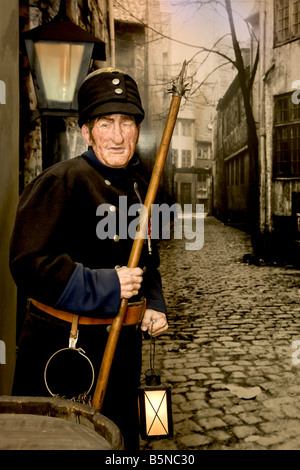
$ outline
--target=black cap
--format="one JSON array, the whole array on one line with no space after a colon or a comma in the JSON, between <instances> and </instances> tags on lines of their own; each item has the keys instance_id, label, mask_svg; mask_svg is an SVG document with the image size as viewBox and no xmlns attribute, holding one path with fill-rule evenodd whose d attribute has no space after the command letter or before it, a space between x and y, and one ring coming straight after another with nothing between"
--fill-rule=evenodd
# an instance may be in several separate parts
<instances>
[{"instance_id":1,"label":"black cap","mask_svg":"<svg viewBox=\"0 0 300 470\"><path fill-rule=\"evenodd\" d=\"M78 93L79 125L81 127L89 120L102 115L113 114L124 114L134 116L139 124L144 118L144 111L142 105L141 100L136 82L127 74L117 69L98 69L87 76L80 88Z\"/></svg>"}]
</instances>

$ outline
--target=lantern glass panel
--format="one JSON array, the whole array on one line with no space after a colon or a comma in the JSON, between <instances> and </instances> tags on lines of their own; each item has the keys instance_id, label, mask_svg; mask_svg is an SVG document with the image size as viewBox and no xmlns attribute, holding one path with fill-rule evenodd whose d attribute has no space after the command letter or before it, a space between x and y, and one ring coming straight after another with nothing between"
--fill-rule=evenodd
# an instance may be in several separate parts
<instances>
[{"instance_id":1,"label":"lantern glass panel","mask_svg":"<svg viewBox=\"0 0 300 470\"><path fill-rule=\"evenodd\" d=\"M147 435L151 436L158 435L167 435L169 431L168 428L168 416L167 399L167 395L165 390L149 390L145 392L145 405L146 425Z\"/></svg>"},{"instance_id":2,"label":"lantern glass panel","mask_svg":"<svg viewBox=\"0 0 300 470\"><path fill-rule=\"evenodd\" d=\"M76 43L40 41L34 44L35 49L39 65L47 101L66 102L72 102L82 61L84 49L84 43Z\"/></svg>"}]
</instances>

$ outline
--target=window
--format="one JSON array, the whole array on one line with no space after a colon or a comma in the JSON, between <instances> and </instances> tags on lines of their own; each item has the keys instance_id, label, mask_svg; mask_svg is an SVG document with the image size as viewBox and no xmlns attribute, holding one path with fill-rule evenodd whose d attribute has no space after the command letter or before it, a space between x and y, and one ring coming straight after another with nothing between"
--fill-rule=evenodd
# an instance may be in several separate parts
<instances>
[{"instance_id":1,"label":"window","mask_svg":"<svg viewBox=\"0 0 300 470\"><path fill-rule=\"evenodd\" d=\"M191 165L191 150L182 150L182 167L190 167Z\"/></svg>"},{"instance_id":2,"label":"window","mask_svg":"<svg viewBox=\"0 0 300 470\"><path fill-rule=\"evenodd\" d=\"M238 186L239 184L240 168L240 159L236 159L234 160L235 172L235 185Z\"/></svg>"},{"instance_id":3,"label":"window","mask_svg":"<svg viewBox=\"0 0 300 470\"><path fill-rule=\"evenodd\" d=\"M210 147L208 144L200 143L202 144L198 144L197 149L197 158L200 159L210 159Z\"/></svg>"},{"instance_id":4,"label":"window","mask_svg":"<svg viewBox=\"0 0 300 470\"><path fill-rule=\"evenodd\" d=\"M240 183L242 186L245 182L245 157L243 154L240 159Z\"/></svg>"},{"instance_id":5,"label":"window","mask_svg":"<svg viewBox=\"0 0 300 470\"><path fill-rule=\"evenodd\" d=\"M206 186L206 173L198 173L197 176L197 181L200 183L204 183Z\"/></svg>"},{"instance_id":6,"label":"window","mask_svg":"<svg viewBox=\"0 0 300 470\"><path fill-rule=\"evenodd\" d=\"M192 134L192 121L186 120L181 120L182 136L186 136L190 137Z\"/></svg>"},{"instance_id":7,"label":"window","mask_svg":"<svg viewBox=\"0 0 300 470\"><path fill-rule=\"evenodd\" d=\"M225 174L226 182L226 186L230 186L230 167L228 163L225 166Z\"/></svg>"},{"instance_id":8,"label":"window","mask_svg":"<svg viewBox=\"0 0 300 470\"><path fill-rule=\"evenodd\" d=\"M296 37L300 35L300 2L298 1L294 1L293 3L292 22L292 30Z\"/></svg>"},{"instance_id":9,"label":"window","mask_svg":"<svg viewBox=\"0 0 300 470\"><path fill-rule=\"evenodd\" d=\"M116 62L119 68L125 70L129 73L134 71L135 61L135 48L132 46L133 42L133 36L128 34L123 37L116 37Z\"/></svg>"},{"instance_id":10,"label":"window","mask_svg":"<svg viewBox=\"0 0 300 470\"><path fill-rule=\"evenodd\" d=\"M200 193L201 193L201 197L203 197L206 195L207 191L207 184L206 173L198 173L197 176L197 192Z\"/></svg>"},{"instance_id":11,"label":"window","mask_svg":"<svg viewBox=\"0 0 300 470\"><path fill-rule=\"evenodd\" d=\"M176 165L174 166L177 167L178 167L178 150L176 149L172 149L172 164Z\"/></svg>"},{"instance_id":12,"label":"window","mask_svg":"<svg viewBox=\"0 0 300 470\"><path fill-rule=\"evenodd\" d=\"M242 154L229 160L226 164L225 170L226 174L226 185L229 186L237 186L244 185L245 183L245 154Z\"/></svg>"},{"instance_id":13,"label":"window","mask_svg":"<svg viewBox=\"0 0 300 470\"><path fill-rule=\"evenodd\" d=\"M242 110L242 102L240 98L240 91L239 94L233 97L225 109L223 115L223 125L224 135L226 136L230 134L236 127L240 125L243 111Z\"/></svg>"},{"instance_id":14,"label":"window","mask_svg":"<svg viewBox=\"0 0 300 470\"><path fill-rule=\"evenodd\" d=\"M291 94L287 94L275 98L275 112L274 135L275 176L300 176L300 106L293 104Z\"/></svg>"},{"instance_id":15,"label":"window","mask_svg":"<svg viewBox=\"0 0 300 470\"><path fill-rule=\"evenodd\" d=\"M300 0L275 0L275 43L278 44L286 42L294 39L300 36Z\"/></svg>"},{"instance_id":16,"label":"window","mask_svg":"<svg viewBox=\"0 0 300 470\"><path fill-rule=\"evenodd\" d=\"M234 160L231 160L230 164L229 162L230 168L230 185L233 186L234 186Z\"/></svg>"},{"instance_id":17,"label":"window","mask_svg":"<svg viewBox=\"0 0 300 470\"><path fill-rule=\"evenodd\" d=\"M204 158L203 155L203 148L199 146L198 145L197 152L197 158L199 159Z\"/></svg>"}]
</instances>

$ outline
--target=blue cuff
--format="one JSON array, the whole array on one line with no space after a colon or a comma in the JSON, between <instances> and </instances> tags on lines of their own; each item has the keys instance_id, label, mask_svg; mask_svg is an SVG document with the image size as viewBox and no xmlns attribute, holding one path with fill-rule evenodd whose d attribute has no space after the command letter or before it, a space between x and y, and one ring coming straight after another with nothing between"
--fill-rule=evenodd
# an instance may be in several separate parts
<instances>
[{"instance_id":1,"label":"blue cuff","mask_svg":"<svg viewBox=\"0 0 300 470\"><path fill-rule=\"evenodd\" d=\"M120 284L116 269L91 269L84 267L81 263L76 263L77 265L69 281L62 294L55 305L55 308L78 314L78 313L99 317L105 317L109 315L115 316L118 312L120 303Z\"/></svg>"},{"instance_id":2,"label":"blue cuff","mask_svg":"<svg viewBox=\"0 0 300 470\"><path fill-rule=\"evenodd\" d=\"M167 309L164 297L162 290L161 279L159 271L155 269L150 269L146 271L144 278L145 284L145 294L147 301L147 308L148 308L167 314Z\"/></svg>"}]
</instances>

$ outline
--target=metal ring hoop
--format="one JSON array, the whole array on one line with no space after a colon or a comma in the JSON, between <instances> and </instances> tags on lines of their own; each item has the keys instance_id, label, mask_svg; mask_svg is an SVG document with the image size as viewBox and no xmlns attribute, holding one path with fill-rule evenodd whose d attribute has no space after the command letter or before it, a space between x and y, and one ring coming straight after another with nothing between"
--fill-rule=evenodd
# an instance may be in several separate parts
<instances>
[{"instance_id":1,"label":"metal ring hoop","mask_svg":"<svg viewBox=\"0 0 300 470\"><path fill-rule=\"evenodd\" d=\"M59 353L67 350L71 350L76 351L88 361L91 367L92 373L92 379L90 387L85 393L87 396L90 391L94 383L95 374L93 365L90 359L85 355L85 351L81 348L71 348L67 347L69 348L63 348L55 352L48 360L44 370L44 381L47 389L51 396L57 396L57 394L54 394L50 389L47 382L46 376L48 367L50 362L53 358L55 356Z\"/></svg>"}]
</instances>

